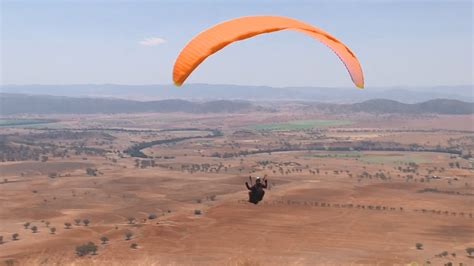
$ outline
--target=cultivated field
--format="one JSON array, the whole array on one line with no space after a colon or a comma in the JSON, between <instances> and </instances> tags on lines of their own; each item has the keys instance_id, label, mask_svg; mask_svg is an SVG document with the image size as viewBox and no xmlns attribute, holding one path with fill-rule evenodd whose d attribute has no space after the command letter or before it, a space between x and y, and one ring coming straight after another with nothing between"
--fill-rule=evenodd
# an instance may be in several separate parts
<instances>
[{"instance_id":1,"label":"cultivated field","mask_svg":"<svg viewBox=\"0 0 474 266\"><path fill-rule=\"evenodd\" d=\"M0 261L8 265L383 265L432 264L474 265L474 258L467 251L474 246L474 167L471 155L474 150L474 116L347 115L339 116L293 111L289 112L261 112L241 114L184 114L58 115L32 119L34 126L21 123L10 124L0 119L0 221ZM263 200L259 205L248 204L245 184L249 175L260 176L268 175L269 187ZM39 126L36 121L49 121ZM81 247L90 241L96 244Z\"/></svg>"}]
</instances>

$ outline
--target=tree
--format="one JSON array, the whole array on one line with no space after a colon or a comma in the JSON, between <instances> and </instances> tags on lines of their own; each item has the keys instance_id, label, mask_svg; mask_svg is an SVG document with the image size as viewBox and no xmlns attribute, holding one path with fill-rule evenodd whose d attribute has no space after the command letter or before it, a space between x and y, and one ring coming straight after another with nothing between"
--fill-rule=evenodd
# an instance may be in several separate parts
<instances>
[{"instance_id":1,"label":"tree","mask_svg":"<svg viewBox=\"0 0 474 266\"><path fill-rule=\"evenodd\" d=\"M137 243L133 243L129 246L133 249L135 249L139 246L138 245Z\"/></svg>"},{"instance_id":2,"label":"tree","mask_svg":"<svg viewBox=\"0 0 474 266\"><path fill-rule=\"evenodd\" d=\"M89 226L87 225L91 222L90 221L89 219L84 219L83 222L85 226Z\"/></svg>"},{"instance_id":3,"label":"tree","mask_svg":"<svg viewBox=\"0 0 474 266\"><path fill-rule=\"evenodd\" d=\"M469 247L464 250L470 255L468 256L472 256L474 252L474 247Z\"/></svg>"},{"instance_id":4,"label":"tree","mask_svg":"<svg viewBox=\"0 0 474 266\"><path fill-rule=\"evenodd\" d=\"M13 235L12 233L12 240L16 241L17 239L18 241L19 235L18 233L14 233Z\"/></svg>"},{"instance_id":5,"label":"tree","mask_svg":"<svg viewBox=\"0 0 474 266\"><path fill-rule=\"evenodd\" d=\"M106 243L110 240L105 236L102 236L100 239L102 242L102 244L108 244Z\"/></svg>"},{"instance_id":6,"label":"tree","mask_svg":"<svg viewBox=\"0 0 474 266\"><path fill-rule=\"evenodd\" d=\"M421 243L416 243L416 247L419 251L420 250L423 248L423 244Z\"/></svg>"},{"instance_id":7,"label":"tree","mask_svg":"<svg viewBox=\"0 0 474 266\"><path fill-rule=\"evenodd\" d=\"M75 225L79 226L81 222L81 219L77 218L75 220L74 218Z\"/></svg>"},{"instance_id":8,"label":"tree","mask_svg":"<svg viewBox=\"0 0 474 266\"><path fill-rule=\"evenodd\" d=\"M76 254L79 256L84 256L89 254L92 253L92 255L96 255L96 254L98 247L93 242L89 242L87 243L76 247Z\"/></svg>"},{"instance_id":9,"label":"tree","mask_svg":"<svg viewBox=\"0 0 474 266\"><path fill-rule=\"evenodd\" d=\"M37 226L32 226L31 229L33 233L37 233L38 230Z\"/></svg>"},{"instance_id":10,"label":"tree","mask_svg":"<svg viewBox=\"0 0 474 266\"><path fill-rule=\"evenodd\" d=\"M3 236L0 236L0 244L3 244Z\"/></svg>"},{"instance_id":11,"label":"tree","mask_svg":"<svg viewBox=\"0 0 474 266\"><path fill-rule=\"evenodd\" d=\"M128 224L133 224L135 220L135 218L131 216L127 218L128 222L130 223Z\"/></svg>"},{"instance_id":12,"label":"tree","mask_svg":"<svg viewBox=\"0 0 474 266\"><path fill-rule=\"evenodd\" d=\"M71 229L69 228L73 225L71 223L67 222L65 223L64 224L66 229Z\"/></svg>"},{"instance_id":13,"label":"tree","mask_svg":"<svg viewBox=\"0 0 474 266\"><path fill-rule=\"evenodd\" d=\"M130 240L133 235L134 234L130 231L127 231L125 234L126 240Z\"/></svg>"},{"instance_id":14,"label":"tree","mask_svg":"<svg viewBox=\"0 0 474 266\"><path fill-rule=\"evenodd\" d=\"M156 219L157 217L157 215L153 213L151 213L150 215L149 213L148 219L153 220L151 219Z\"/></svg>"},{"instance_id":15,"label":"tree","mask_svg":"<svg viewBox=\"0 0 474 266\"><path fill-rule=\"evenodd\" d=\"M56 230L56 228L55 227L51 227L50 230L50 231L51 234L55 234Z\"/></svg>"},{"instance_id":16,"label":"tree","mask_svg":"<svg viewBox=\"0 0 474 266\"><path fill-rule=\"evenodd\" d=\"M50 223L51 222L47 221L45 223L46 227L49 227Z\"/></svg>"},{"instance_id":17,"label":"tree","mask_svg":"<svg viewBox=\"0 0 474 266\"><path fill-rule=\"evenodd\" d=\"M30 224L30 222L27 222L23 224L24 228L27 229L29 228Z\"/></svg>"}]
</instances>

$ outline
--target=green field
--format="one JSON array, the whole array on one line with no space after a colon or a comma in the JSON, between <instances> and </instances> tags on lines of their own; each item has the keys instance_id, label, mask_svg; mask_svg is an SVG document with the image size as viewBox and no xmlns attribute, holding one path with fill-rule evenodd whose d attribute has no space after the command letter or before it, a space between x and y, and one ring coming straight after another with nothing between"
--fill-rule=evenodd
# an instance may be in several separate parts
<instances>
[{"instance_id":1,"label":"green field","mask_svg":"<svg viewBox=\"0 0 474 266\"><path fill-rule=\"evenodd\" d=\"M401 163L409 163L411 162L419 164L419 163L423 163L427 162L426 157L425 159L422 155L416 154L363 154L365 155L360 158L360 160L369 163L386 163L390 164Z\"/></svg>"},{"instance_id":2,"label":"green field","mask_svg":"<svg viewBox=\"0 0 474 266\"><path fill-rule=\"evenodd\" d=\"M56 120L48 119L0 119L0 127L17 126L34 125L41 124L52 123L56 122Z\"/></svg>"},{"instance_id":3,"label":"green field","mask_svg":"<svg viewBox=\"0 0 474 266\"><path fill-rule=\"evenodd\" d=\"M305 155L306 157L321 158L359 158L365 155L359 152L347 152L345 153L325 153L309 154Z\"/></svg>"},{"instance_id":4,"label":"green field","mask_svg":"<svg viewBox=\"0 0 474 266\"><path fill-rule=\"evenodd\" d=\"M296 121L287 122L283 123L261 124L252 126L251 129L258 130L299 130L315 128L346 125L353 123L348 120L298 120Z\"/></svg>"},{"instance_id":5,"label":"green field","mask_svg":"<svg viewBox=\"0 0 474 266\"><path fill-rule=\"evenodd\" d=\"M354 151L355 152L351 152L337 153L338 152L330 153L317 153L307 154L306 157L325 158L352 158L368 163L373 163L380 164L385 163L389 164L408 163L412 162L417 164L424 163L429 160L422 155L418 154L402 154L396 153L380 154L366 153Z\"/></svg>"}]
</instances>

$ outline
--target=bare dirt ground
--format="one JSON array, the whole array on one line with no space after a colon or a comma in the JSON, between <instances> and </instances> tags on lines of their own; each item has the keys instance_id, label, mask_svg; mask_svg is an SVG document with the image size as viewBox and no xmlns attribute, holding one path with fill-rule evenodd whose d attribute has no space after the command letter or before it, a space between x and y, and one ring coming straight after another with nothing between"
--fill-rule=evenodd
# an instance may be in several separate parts
<instances>
[{"instance_id":1,"label":"bare dirt ground","mask_svg":"<svg viewBox=\"0 0 474 266\"><path fill-rule=\"evenodd\" d=\"M197 115L181 114L103 115L78 117L58 116L61 121L52 128L0 128L10 156L31 156L31 159L4 160L0 165L0 236L4 237L0 249L0 262L10 265L406 265L410 263L440 265L451 262L455 265L473 265L474 260L464 249L474 246L474 173L472 160L466 155L474 146L473 116L390 117L325 117L320 114L300 114L303 119L342 119L351 121L350 125L280 130L251 130L252 125L289 121L299 114L265 113L260 114L209 114ZM402 145L417 144L426 148L441 148L462 150L462 154L439 152L387 150L362 150L300 149L312 146L350 145L360 141L382 143L393 142ZM263 200L259 205L248 204L245 184L249 175L260 176L268 175L269 187ZM137 144L184 137L189 139L149 146L141 150L146 157L132 157L123 151ZM76 247L90 241L98 246L97 254L79 257L75 252ZM209 131L218 129L222 135L210 136ZM100 244L102 235L108 238L107 244ZM130 240L125 240L127 231L132 233ZM83 222L85 218L91 222L86 226ZM19 240L11 239L16 232Z\"/></svg>"}]
</instances>

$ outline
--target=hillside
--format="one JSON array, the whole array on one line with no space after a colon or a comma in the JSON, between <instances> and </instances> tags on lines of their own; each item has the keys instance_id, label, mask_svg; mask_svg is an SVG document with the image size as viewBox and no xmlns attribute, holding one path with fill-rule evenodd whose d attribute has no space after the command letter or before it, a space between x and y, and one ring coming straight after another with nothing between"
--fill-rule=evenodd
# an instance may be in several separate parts
<instances>
[{"instance_id":1,"label":"hillside","mask_svg":"<svg viewBox=\"0 0 474 266\"><path fill-rule=\"evenodd\" d=\"M470 114L474 113L474 103L465 102L457 100L447 99L435 99L420 103L410 104L401 103L396 101L384 99L373 99L375 100L370 100L360 103L353 104L348 106L351 111L356 112L379 113L401 113L420 114L424 113L445 114Z\"/></svg>"}]
</instances>

